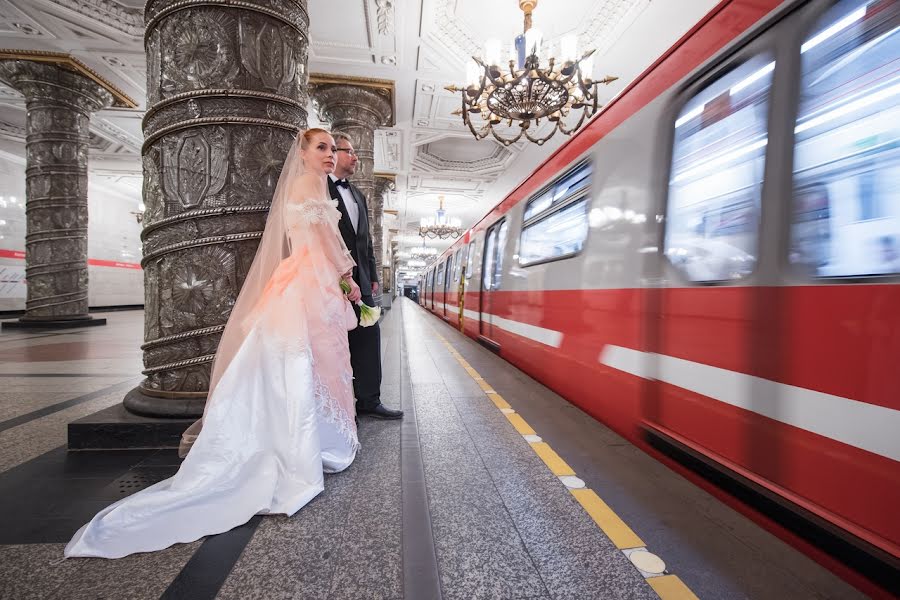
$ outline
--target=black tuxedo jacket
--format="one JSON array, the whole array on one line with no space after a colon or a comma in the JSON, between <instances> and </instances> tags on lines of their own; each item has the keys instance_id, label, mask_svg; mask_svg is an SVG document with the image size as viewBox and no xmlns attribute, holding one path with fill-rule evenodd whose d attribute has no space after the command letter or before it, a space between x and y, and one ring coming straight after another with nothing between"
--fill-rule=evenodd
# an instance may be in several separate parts
<instances>
[{"instance_id":1,"label":"black tuxedo jacket","mask_svg":"<svg viewBox=\"0 0 900 600\"><path fill-rule=\"evenodd\" d=\"M356 200L359 214L357 231L354 231L347 209L335 183L328 176L329 191L331 198L338 200L338 208L341 213L339 224L340 233L356 264L353 270L353 278L359 286L363 296L372 296L372 284L379 281L377 273L372 240L370 234L367 205L365 197L357 187L351 183L349 187L352 197Z\"/></svg>"}]
</instances>

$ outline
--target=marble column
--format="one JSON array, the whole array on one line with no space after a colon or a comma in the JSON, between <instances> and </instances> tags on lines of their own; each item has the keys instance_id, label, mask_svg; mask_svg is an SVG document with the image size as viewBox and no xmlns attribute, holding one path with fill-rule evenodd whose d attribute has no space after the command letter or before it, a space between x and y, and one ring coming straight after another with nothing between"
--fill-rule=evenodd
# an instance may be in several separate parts
<instances>
[{"instance_id":1,"label":"marble column","mask_svg":"<svg viewBox=\"0 0 900 600\"><path fill-rule=\"evenodd\" d=\"M143 126L145 141L142 152L144 179L143 264L145 278L144 381L125 398L125 406L132 412L152 416L200 416L209 387L210 369L222 332L258 246L273 193L288 150L297 131L306 127L308 32L309 20L306 0L149 0L145 7L148 107Z\"/></svg>"},{"instance_id":2,"label":"marble column","mask_svg":"<svg viewBox=\"0 0 900 600\"><path fill-rule=\"evenodd\" d=\"M330 124L331 130L349 134L359 159L356 175L351 178L354 183L366 196L369 214L370 233L373 237L373 245L381 245L380 237L375 236L374 227L377 219L380 228L381 217L376 215L375 207L377 199L374 171L374 151L375 129L391 124L393 116L390 92L385 88L346 83L313 83L309 86L321 120ZM376 260L380 266L381 260L378 248L375 249ZM379 269L379 281L381 276Z\"/></svg>"},{"instance_id":3,"label":"marble column","mask_svg":"<svg viewBox=\"0 0 900 600\"><path fill-rule=\"evenodd\" d=\"M105 319L93 319L88 313L88 269L87 260L88 204L87 200L89 128L91 114L112 104L113 94L93 80L56 64L15 59L0 61L0 79L23 94L26 101L26 266L27 294L25 315L18 321L4 323L4 327L66 327L105 324Z\"/></svg>"}]
</instances>

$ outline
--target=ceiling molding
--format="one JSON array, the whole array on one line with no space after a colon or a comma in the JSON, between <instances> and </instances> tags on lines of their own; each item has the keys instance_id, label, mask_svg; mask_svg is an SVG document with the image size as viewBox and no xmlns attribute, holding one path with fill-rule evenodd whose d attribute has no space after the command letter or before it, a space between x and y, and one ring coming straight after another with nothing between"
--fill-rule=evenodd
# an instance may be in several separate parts
<instances>
[{"instance_id":1,"label":"ceiling molding","mask_svg":"<svg viewBox=\"0 0 900 600\"><path fill-rule=\"evenodd\" d=\"M0 60L24 60L54 64L72 70L91 80L109 92L114 97L114 106L121 108L137 108L138 104L106 79L78 59L66 53L46 51L32 50L0 49Z\"/></svg>"},{"instance_id":2,"label":"ceiling molding","mask_svg":"<svg viewBox=\"0 0 900 600\"><path fill-rule=\"evenodd\" d=\"M114 0L45 0L55 5L70 10L135 38L143 38L144 30L144 23L142 10L125 7Z\"/></svg>"}]
</instances>

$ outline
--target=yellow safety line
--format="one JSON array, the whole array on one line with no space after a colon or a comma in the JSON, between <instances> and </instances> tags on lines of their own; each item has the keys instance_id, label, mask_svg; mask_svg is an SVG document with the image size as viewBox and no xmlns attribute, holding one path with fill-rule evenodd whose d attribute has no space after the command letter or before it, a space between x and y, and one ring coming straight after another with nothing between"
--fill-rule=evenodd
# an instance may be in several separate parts
<instances>
[{"instance_id":1,"label":"yellow safety line","mask_svg":"<svg viewBox=\"0 0 900 600\"><path fill-rule=\"evenodd\" d=\"M534 442L530 444L532 449L543 461L550 469L553 474L559 477L564 476L574 476L575 472L546 442ZM510 417L519 415L506 415ZM529 428L533 434L533 429Z\"/></svg>"},{"instance_id":2,"label":"yellow safety line","mask_svg":"<svg viewBox=\"0 0 900 600\"><path fill-rule=\"evenodd\" d=\"M497 392L487 394L488 397L494 404L498 409L511 409L511 407L505 399Z\"/></svg>"},{"instance_id":3,"label":"yellow safety line","mask_svg":"<svg viewBox=\"0 0 900 600\"><path fill-rule=\"evenodd\" d=\"M519 414L512 412L514 413L504 413L507 418L517 431L522 435L536 435L535 432Z\"/></svg>"},{"instance_id":4,"label":"yellow safety line","mask_svg":"<svg viewBox=\"0 0 900 600\"><path fill-rule=\"evenodd\" d=\"M588 488L568 489L595 523L616 546L620 550L645 547L643 540L592 490ZM521 435L537 435L535 431L509 404L453 347L444 337L432 329L435 334L444 344L452 355L473 379ZM699 600L677 576L670 574L652 576L645 579L662 600ZM529 442L532 449L557 477L576 476L575 472L546 442Z\"/></svg>"},{"instance_id":5,"label":"yellow safety line","mask_svg":"<svg viewBox=\"0 0 900 600\"><path fill-rule=\"evenodd\" d=\"M571 492L589 515L619 549L626 549L640 547L647 545L615 513L592 489L572 489Z\"/></svg>"},{"instance_id":6,"label":"yellow safety line","mask_svg":"<svg viewBox=\"0 0 900 600\"><path fill-rule=\"evenodd\" d=\"M476 380L476 382L479 386L483 390L486 392L494 392L493 387L484 380L480 379L481 380Z\"/></svg>"},{"instance_id":7,"label":"yellow safety line","mask_svg":"<svg viewBox=\"0 0 900 600\"><path fill-rule=\"evenodd\" d=\"M662 600L699 600L697 596L676 576L670 574L647 579L649 584Z\"/></svg>"}]
</instances>

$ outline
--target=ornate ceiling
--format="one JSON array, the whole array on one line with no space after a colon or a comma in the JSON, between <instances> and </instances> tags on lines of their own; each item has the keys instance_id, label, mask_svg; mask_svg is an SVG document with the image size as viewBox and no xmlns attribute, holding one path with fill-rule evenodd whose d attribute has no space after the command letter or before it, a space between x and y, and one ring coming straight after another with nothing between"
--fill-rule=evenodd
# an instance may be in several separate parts
<instances>
[{"instance_id":1,"label":"ornate ceiling","mask_svg":"<svg viewBox=\"0 0 900 600\"><path fill-rule=\"evenodd\" d=\"M445 209L467 226L475 222L565 140L560 135L541 147L521 143L505 148L490 140L475 141L451 112L458 107L458 98L443 89L445 85L464 81L465 63L491 37L509 41L522 29L522 15L515 0L308 0L311 43L308 72L394 80L396 125L376 134L376 172L396 174L396 189L389 201L385 229L399 235L412 235L420 217L434 215L440 194L445 196ZM137 109L106 109L93 118L91 170L125 195L139 201L141 121L145 107L146 77L142 35L143 0L0 0L0 48L67 51L140 103ZM598 47L595 75L615 74L621 79L601 90L602 102L615 95L716 4L716 0L653 1L649 0L541 0L534 14L534 23L554 46L565 33L577 33L580 47ZM20 95L0 85L0 153L24 156L24 103Z\"/></svg>"}]
</instances>

